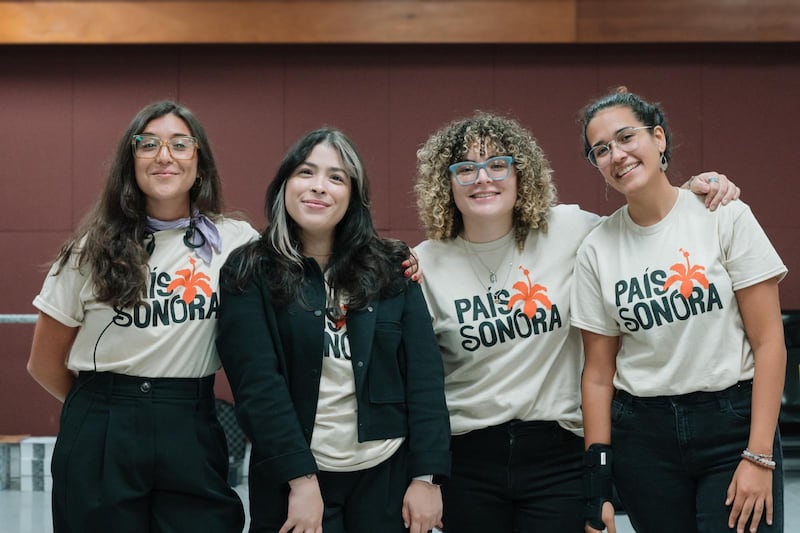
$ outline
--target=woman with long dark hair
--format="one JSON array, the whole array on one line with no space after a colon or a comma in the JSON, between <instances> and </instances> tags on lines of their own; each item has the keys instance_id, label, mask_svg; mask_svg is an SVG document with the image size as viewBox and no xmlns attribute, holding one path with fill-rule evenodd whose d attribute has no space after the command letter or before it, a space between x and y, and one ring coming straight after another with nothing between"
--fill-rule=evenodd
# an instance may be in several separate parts
<instances>
[{"instance_id":1,"label":"woman with long dark hair","mask_svg":"<svg viewBox=\"0 0 800 533\"><path fill-rule=\"evenodd\" d=\"M310 533L353 533L405 531L422 532L441 525L442 502L439 487L431 482L432 475L449 475L449 424L443 389L442 362L420 286L405 279L399 267L409 252L405 244L377 236L370 214L368 183L361 159L349 139L337 130L319 129L304 136L288 151L267 191L265 209L269 224L260 239L234 252L224 268L218 349L235 397L237 415L253 445L249 474L251 531Z\"/></svg>"},{"instance_id":2,"label":"woman with long dark hair","mask_svg":"<svg viewBox=\"0 0 800 533\"><path fill-rule=\"evenodd\" d=\"M27 369L49 393L64 403L60 428L52 460L54 532L175 532L179 531L241 532L245 518L241 502L227 481L228 458L225 437L216 417L213 388L215 373L220 365L213 341L219 306L218 273L230 251L258 236L250 224L221 216L220 180L211 148L202 125L186 107L161 100L140 110L122 135L99 200L61 250L33 304L40 310Z\"/></svg>"}]
</instances>

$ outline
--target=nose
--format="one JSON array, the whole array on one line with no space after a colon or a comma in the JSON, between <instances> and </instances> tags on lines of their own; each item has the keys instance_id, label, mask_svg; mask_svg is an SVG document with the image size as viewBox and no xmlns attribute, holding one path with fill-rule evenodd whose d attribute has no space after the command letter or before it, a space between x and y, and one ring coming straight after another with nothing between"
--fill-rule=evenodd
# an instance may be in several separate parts
<instances>
[{"instance_id":1,"label":"nose","mask_svg":"<svg viewBox=\"0 0 800 533\"><path fill-rule=\"evenodd\" d=\"M608 145L612 159L617 160L622 156L621 158L627 157L627 152L622 149L618 147L616 141L611 141Z\"/></svg>"},{"instance_id":2,"label":"nose","mask_svg":"<svg viewBox=\"0 0 800 533\"><path fill-rule=\"evenodd\" d=\"M157 152L156 157L157 161L162 162L168 162L172 160L172 155L166 143L162 143Z\"/></svg>"},{"instance_id":3,"label":"nose","mask_svg":"<svg viewBox=\"0 0 800 533\"><path fill-rule=\"evenodd\" d=\"M325 194L326 192L325 188L326 180L325 176L320 173L315 173L311 180L311 191L320 194Z\"/></svg>"},{"instance_id":4,"label":"nose","mask_svg":"<svg viewBox=\"0 0 800 533\"><path fill-rule=\"evenodd\" d=\"M480 182L483 183L491 182L492 181L488 174L488 171L486 167L479 167L477 171L476 179L476 183ZM482 174L480 173L483 173L483 177L482 179Z\"/></svg>"}]
</instances>

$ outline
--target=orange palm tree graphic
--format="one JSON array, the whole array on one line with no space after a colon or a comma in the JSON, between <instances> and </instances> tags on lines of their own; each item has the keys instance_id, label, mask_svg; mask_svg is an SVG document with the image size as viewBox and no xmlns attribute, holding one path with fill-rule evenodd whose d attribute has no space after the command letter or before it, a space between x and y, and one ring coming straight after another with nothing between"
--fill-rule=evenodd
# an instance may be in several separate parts
<instances>
[{"instance_id":1,"label":"orange palm tree graphic","mask_svg":"<svg viewBox=\"0 0 800 533\"><path fill-rule=\"evenodd\" d=\"M704 289L708 289L709 283L705 275L701 271L706 269L701 265L690 265L689 258L690 253L682 248L678 249L683 255L686 261L685 267L682 263L673 264L669 269L675 273L665 281L662 288L666 291L669 287L675 283L680 282L680 286L679 293L687 299L693 290L693 281L697 281Z\"/></svg>"},{"instance_id":2,"label":"orange palm tree graphic","mask_svg":"<svg viewBox=\"0 0 800 533\"><path fill-rule=\"evenodd\" d=\"M511 309L516 302L523 301L523 312L530 320L535 314L540 303L545 309L550 310L553 305L546 294L547 288L540 284L534 284L531 280L529 270L520 265L519 268L527 279L527 283L523 281L516 282L513 286L518 292L511 297L507 305L507 309Z\"/></svg>"},{"instance_id":3,"label":"orange palm tree graphic","mask_svg":"<svg viewBox=\"0 0 800 533\"><path fill-rule=\"evenodd\" d=\"M191 269L182 269L175 272L176 278L167 286L167 291L171 292L180 286L184 287L182 298L187 304L193 301L198 291L198 287L209 298L213 291L209 283L211 278L205 273L195 271L196 260L190 257Z\"/></svg>"}]
</instances>

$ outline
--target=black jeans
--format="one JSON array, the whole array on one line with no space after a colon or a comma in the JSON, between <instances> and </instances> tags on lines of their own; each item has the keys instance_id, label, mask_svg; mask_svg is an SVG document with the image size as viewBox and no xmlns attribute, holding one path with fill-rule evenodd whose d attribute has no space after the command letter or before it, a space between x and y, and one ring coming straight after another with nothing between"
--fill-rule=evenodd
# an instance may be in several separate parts
<instances>
[{"instance_id":1,"label":"black jeans","mask_svg":"<svg viewBox=\"0 0 800 533\"><path fill-rule=\"evenodd\" d=\"M612 444L614 451L614 478L617 489L634 528L640 533L711 533L732 531L726 526L731 509L725 505L726 492L748 441L750 425L752 382L742 382L722 391L705 393L697 392L679 396L640 398L618 390L612 405ZM763 516L758 532L783 532L783 481L780 436L776 430L773 452L777 466L773 474L774 521L772 527L767 527Z\"/></svg>"},{"instance_id":2,"label":"black jeans","mask_svg":"<svg viewBox=\"0 0 800 533\"><path fill-rule=\"evenodd\" d=\"M402 513L403 498L410 482L407 472L408 444L404 443L393 456L371 468L349 472L338 472L320 471L317 475L324 504L323 529L324 533L401 533L407 531L403 524ZM250 506L251 520L250 533L277 533L287 518L289 489L289 484L268 479L263 471L250 469Z\"/></svg>"},{"instance_id":3,"label":"black jeans","mask_svg":"<svg viewBox=\"0 0 800 533\"><path fill-rule=\"evenodd\" d=\"M59 533L179 533L200 531L212 533L241 533L244 523L244 513L241 501L227 482L228 461L225 437L216 417L213 389L214 375L200 379L142 378L110 373L81 373L63 406L60 429L52 458L54 532Z\"/></svg>"},{"instance_id":4,"label":"black jeans","mask_svg":"<svg viewBox=\"0 0 800 533\"><path fill-rule=\"evenodd\" d=\"M446 533L579 533L584 531L584 500L582 494L583 440L554 422L511 422L451 437L452 476L442 484L444 507L444 527Z\"/></svg>"}]
</instances>

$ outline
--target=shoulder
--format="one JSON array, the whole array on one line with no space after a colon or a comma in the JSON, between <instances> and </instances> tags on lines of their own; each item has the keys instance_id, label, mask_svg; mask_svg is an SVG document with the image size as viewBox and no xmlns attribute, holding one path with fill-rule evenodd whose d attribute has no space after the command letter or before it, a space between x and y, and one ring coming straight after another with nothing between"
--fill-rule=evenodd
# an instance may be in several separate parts
<instances>
[{"instance_id":1,"label":"shoulder","mask_svg":"<svg viewBox=\"0 0 800 533\"><path fill-rule=\"evenodd\" d=\"M587 233L578 251L579 255L589 248L601 247L610 240L618 238L621 230L624 225L624 212L627 206L622 206L609 216L605 217L600 217L597 223Z\"/></svg>"},{"instance_id":2,"label":"shoulder","mask_svg":"<svg viewBox=\"0 0 800 533\"><path fill-rule=\"evenodd\" d=\"M557 231L561 230L570 231L582 231L584 235L597 226L604 219L599 215L582 209L577 204L560 204L550 208L550 212L548 216L548 232L551 228Z\"/></svg>"},{"instance_id":3,"label":"shoulder","mask_svg":"<svg viewBox=\"0 0 800 533\"><path fill-rule=\"evenodd\" d=\"M419 256L421 260L428 260L444 253L447 253L453 250L456 246L455 240L449 239L447 240L426 240L421 242L414 248L414 252Z\"/></svg>"},{"instance_id":4,"label":"shoulder","mask_svg":"<svg viewBox=\"0 0 800 533\"><path fill-rule=\"evenodd\" d=\"M719 220L721 223L725 223L734 221L744 214L751 213L750 205L740 200L735 200L725 205L720 205L715 211L710 211L705 205L705 196L697 195L685 189L679 189L680 193L683 197L682 208L694 215L703 216Z\"/></svg>"},{"instance_id":5,"label":"shoulder","mask_svg":"<svg viewBox=\"0 0 800 533\"><path fill-rule=\"evenodd\" d=\"M260 234L247 221L224 217L221 217L215 222L223 238L223 244L227 247L234 247L234 248L257 239Z\"/></svg>"}]
</instances>

